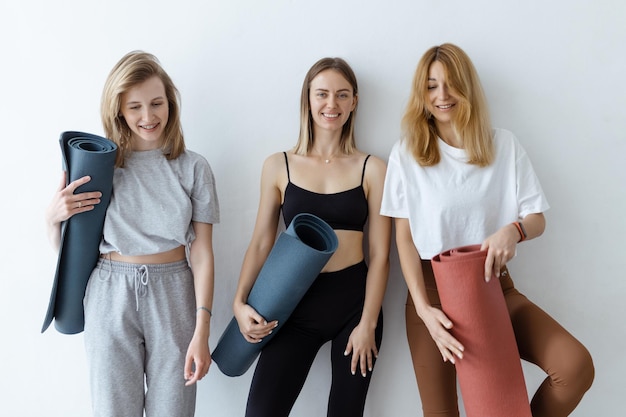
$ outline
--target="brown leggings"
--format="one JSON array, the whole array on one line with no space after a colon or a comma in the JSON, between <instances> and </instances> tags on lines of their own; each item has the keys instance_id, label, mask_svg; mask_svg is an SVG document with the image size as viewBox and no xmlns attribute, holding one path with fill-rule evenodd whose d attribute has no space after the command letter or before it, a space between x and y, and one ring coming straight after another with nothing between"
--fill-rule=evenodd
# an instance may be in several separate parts
<instances>
[{"instance_id":1,"label":"brown leggings","mask_svg":"<svg viewBox=\"0 0 626 417\"><path fill-rule=\"evenodd\" d=\"M531 407L533 417L566 417L572 412L591 385L594 377L594 368L591 356L584 346L544 311L530 301L516 290L507 270L503 269L500 280L511 319L521 358L538 366L546 372L547 376L533 397ZM459 417L455 367L448 362L443 362L441 355L422 320L418 317L412 300L409 293L406 308L406 323L407 335L421 399L424 417ZM421 261L429 299L432 305L441 308L430 261Z\"/></svg>"}]
</instances>

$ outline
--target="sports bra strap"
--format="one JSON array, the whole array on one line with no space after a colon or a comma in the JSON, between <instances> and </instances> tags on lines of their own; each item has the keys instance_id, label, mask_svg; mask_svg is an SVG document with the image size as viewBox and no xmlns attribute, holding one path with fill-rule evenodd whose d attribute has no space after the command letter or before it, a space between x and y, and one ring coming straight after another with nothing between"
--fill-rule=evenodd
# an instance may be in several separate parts
<instances>
[{"instance_id":1,"label":"sports bra strap","mask_svg":"<svg viewBox=\"0 0 626 417\"><path fill-rule=\"evenodd\" d=\"M361 182L361 187L363 184L365 172L366 164L368 160L371 155L367 155L364 162L363 167Z\"/></svg>"},{"instance_id":2,"label":"sports bra strap","mask_svg":"<svg viewBox=\"0 0 626 417\"><path fill-rule=\"evenodd\" d=\"M288 160L287 153L285 152L283 152L285 159L287 173L288 177L288 181L290 182L290 176Z\"/></svg>"}]
</instances>

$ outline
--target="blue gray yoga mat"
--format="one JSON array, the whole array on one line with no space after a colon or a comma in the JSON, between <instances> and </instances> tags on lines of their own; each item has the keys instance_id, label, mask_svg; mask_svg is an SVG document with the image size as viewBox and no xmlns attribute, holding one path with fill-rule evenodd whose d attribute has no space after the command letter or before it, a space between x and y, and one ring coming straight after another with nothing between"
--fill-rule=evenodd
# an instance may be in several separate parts
<instances>
[{"instance_id":1,"label":"blue gray yoga mat","mask_svg":"<svg viewBox=\"0 0 626 417\"><path fill-rule=\"evenodd\" d=\"M278 320L278 327L260 343L248 343L240 332L237 321L233 318L222 335L212 355L212 359L224 374L230 376L241 376L248 370L264 346L281 328L337 248L338 244L337 236L331 227L321 219L311 214L301 213L294 217L288 228L279 236L258 275L247 301L259 314L269 321Z\"/></svg>"},{"instance_id":2,"label":"blue gray yoga mat","mask_svg":"<svg viewBox=\"0 0 626 417\"><path fill-rule=\"evenodd\" d=\"M98 260L100 243L105 216L112 190L113 175L117 145L108 139L88 133L67 131L61 134L60 141L64 169L66 173L67 184L86 175L91 176L91 181L77 188L74 193L97 191L102 193L101 202L95 206L93 210L74 215L61 225L61 243L49 305L41 332L45 331L54 319L56 329L62 334L74 334L84 331L84 321L83 300L88 279Z\"/></svg>"}]
</instances>

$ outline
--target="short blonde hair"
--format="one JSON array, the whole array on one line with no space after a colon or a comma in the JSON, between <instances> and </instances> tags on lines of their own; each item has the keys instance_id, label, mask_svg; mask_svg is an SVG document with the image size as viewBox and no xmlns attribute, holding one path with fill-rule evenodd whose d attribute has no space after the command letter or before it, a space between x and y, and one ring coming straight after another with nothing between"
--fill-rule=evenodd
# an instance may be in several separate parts
<instances>
[{"instance_id":1,"label":"short blonde hair","mask_svg":"<svg viewBox=\"0 0 626 417\"><path fill-rule=\"evenodd\" d=\"M455 132L463 141L465 149L469 157L468 163L483 166L489 165L494 159L493 134L486 99L476 70L467 54L456 45L447 43L428 49L420 60L414 75L409 101L402 122L402 129L409 148L417 162L423 166L434 166L441 160L437 143L438 134L434 118L428 109L428 78L431 65L435 62L440 62L445 70L448 87L458 99L456 113L452 125Z\"/></svg>"},{"instance_id":2,"label":"short blonde hair","mask_svg":"<svg viewBox=\"0 0 626 417\"><path fill-rule=\"evenodd\" d=\"M336 71L342 75L352 87L354 96L358 98L358 87L356 77L353 71L347 62L341 58L333 58L327 57L319 60L311 67L307 73L303 82L301 94L300 131L298 141L294 149L295 154L306 155L311 150L313 143L312 117L310 107L310 85L313 79L321 72L330 69ZM340 147L343 152L349 154L356 150L356 145L354 132L356 112L358 104L358 100L348 119L343 126L340 142Z\"/></svg>"},{"instance_id":3,"label":"short blonde hair","mask_svg":"<svg viewBox=\"0 0 626 417\"><path fill-rule=\"evenodd\" d=\"M106 79L101 101L101 115L105 136L117 144L118 148L116 163L116 167L124 166L125 157L131 150L131 132L130 128L121 114L121 96L135 86L155 76L159 77L163 84L168 102L169 118L164 130L164 138L162 146L162 150L167 159L176 159L185 149L184 140L180 118L179 100L180 96L178 91L168 74L162 68L159 61L154 55L141 51L133 51L126 54L113 68Z\"/></svg>"}]
</instances>

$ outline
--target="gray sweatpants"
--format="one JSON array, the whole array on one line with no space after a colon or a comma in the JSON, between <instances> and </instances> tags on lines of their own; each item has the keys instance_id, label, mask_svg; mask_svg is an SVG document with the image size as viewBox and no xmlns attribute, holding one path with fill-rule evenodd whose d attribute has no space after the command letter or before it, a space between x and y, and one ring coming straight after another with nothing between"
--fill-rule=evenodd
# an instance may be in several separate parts
<instances>
[{"instance_id":1,"label":"gray sweatpants","mask_svg":"<svg viewBox=\"0 0 626 417\"><path fill-rule=\"evenodd\" d=\"M192 417L195 411L196 385L186 387L183 372L185 356L195 327L195 300L192 274L186 260L168 264L150 265L131 264L100 259L89 280L84 300L85 310L85 326L84 337L90 373L91 392L94 417L142 417L144 413L148 417Z\"/></svg>"}]
</instances>

